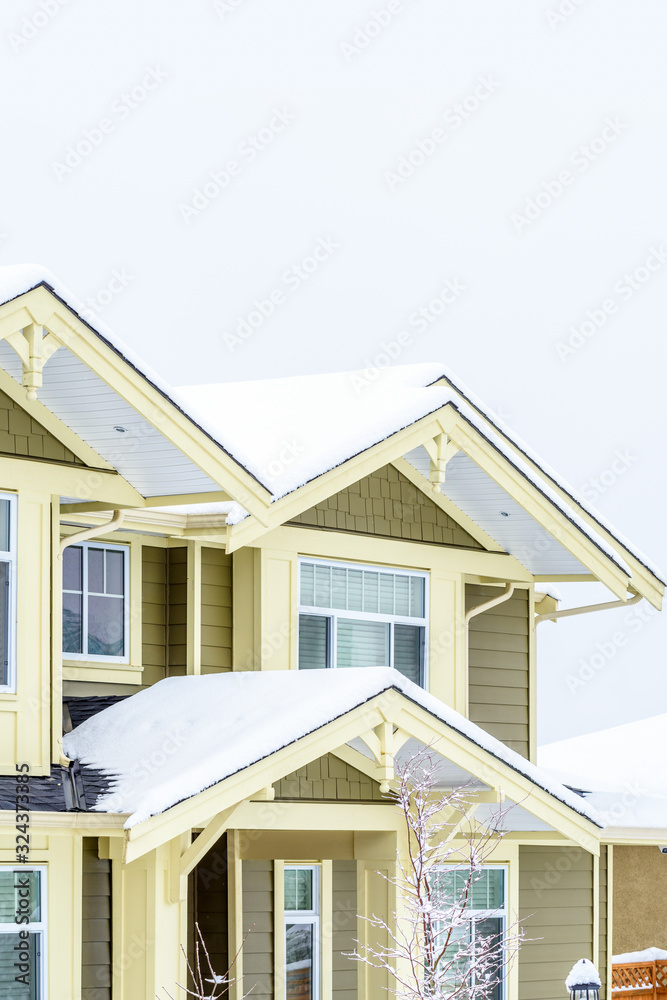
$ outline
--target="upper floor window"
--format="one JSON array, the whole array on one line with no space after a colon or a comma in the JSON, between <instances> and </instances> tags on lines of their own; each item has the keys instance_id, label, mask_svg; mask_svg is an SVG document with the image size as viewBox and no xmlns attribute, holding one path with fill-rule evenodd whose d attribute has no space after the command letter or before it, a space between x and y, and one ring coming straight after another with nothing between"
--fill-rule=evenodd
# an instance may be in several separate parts
<instances>
[{"instance_id":1,"label":"upper floor window","mask_svg":"<svg viewBox=\"0 0 667 1000\"><path fill-rule=\"evenodd\" d=\"M421 573L344 564L331 564L301 559L299 566L299 608L298 665L300 669L335 667L392 666L416 683L424 685L426 636L427 576Z\"/></svg>"},{"instance_id":2,"label":"upper floor window","mask_svg":"<svg viewBox=\"0 0 667 1000\"><path fill-rule=\"evenodd\" d=\"M96 542L84 542L66 547L63 553L63 653L74 659L91 659L126 660L128 651L128 576L129 562L127 546L101 544Z\"/></svg>"},{"instance_id":3,"label":"upper floor window","mask_svg":"<svg viewBox=\"0 0 667 1000\"><path fill-rule=\"evenodd\" d=\"M16 621L16 557L17 553L16 508L16 497L10 494L0 494L0 690L10 691L15 689L15 643Z\"/></svg>"},{"instance_id":4,"label":"upper floor window","mask_svg":"<svg viewBox=\"0 0 667 1000\"><path fill-rule=\"evenodd\" d=\"M41 1000L45 995L45 906L44 893L45 870L2 867L0 871L0 996L26 1000Z\"/></svg>"}]
</instances>

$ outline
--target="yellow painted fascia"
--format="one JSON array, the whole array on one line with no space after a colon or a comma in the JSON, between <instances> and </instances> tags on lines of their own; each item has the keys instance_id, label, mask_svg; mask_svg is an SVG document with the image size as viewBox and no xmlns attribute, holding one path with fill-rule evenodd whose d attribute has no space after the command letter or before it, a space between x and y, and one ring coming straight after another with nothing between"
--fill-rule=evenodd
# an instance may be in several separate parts
<instances>
[{"instance_id":1,"label":"yellow painted fascia","mask_svg":"<svg viewBox=\"0 0 667 1000\"><path fill-rule=\"evenodd\" d=\"M620 599L626 597L630 583L628 575L619 567L561 512L463 417L449 405L438 412L442 430L477 464L527 512L532 516L562 545L585 566Z\"/></svg>"},{"instance_id":2,"label":"yellow painted fascia","mask_svg":"<svg viewBox=\"0 0 667 1000\"><path fill-rule=\"evenodd\" d=\"M33 323L46 328L62 345L66 347L207 475L230 492L234 499L259 520L265 519L270 500L269 491L264 487L165 396L98 335L67 306L42 284L0 307L0 339Z\"/></svg>"},{"instance_id":3,"label":"yellow painted fascia","mask_svg":"<svg viewBox=\"0 0 667 1000\"><path fill-rule=\"evenodd\" d=\"M61 836L73 831L82 836L114 836L123 837L125 832L123 828L129 814L74 812L64 812L42 811L30 809L30 826L47 835ZM0 835L16 836L16 812L8 810L0 810Z\"/></svg>"},{"instance_id":4,"label":"yellow painted fascia","mask_svg":"<svg viewBox=\"0 0 667 1000\"><path fill-rule=\"evenodd\" d=\"M637 828L607 827L601 833L602 843L609 845L624 846L662 846L667 845L667 828Z\"/></svg>"},{"instance_id":5,"label":"yellow painted fascia","mask_svg":"<svg viewBox=\"0 0 667 1000\"><path fill-rule=\"evenodd\" d=\"M17 489L42 490L47 476L49 492L57 494L72 496L83 490L87 495L104 501L108 504L118 501L129 506L142 505L143 498L118 472L79 466L68 466L37 459L10 457L0 457L0 479L5 489Z\"/></svg>"},{"instance_id":6,"label":"yellow painted fascia","mask_svg":"<svg viewBox=\"0 0 667 1000\"><path fill-rule=\"evenodd\" d=\"M524 776L393 689L389 689L333 721L206 790L129 829L126 835L124 861L128 863L194 827L204 826L211 817L253 796L285 775L365 734L385 721L398 725L403 732L438 750L438 743L447 742L440 752L455 764L475 775L495 789L501 788L507 798L520 804L556 830L593 853L599 853L599 830L595 825ZM261 803L267 809L272 803Z\"/></svg>"},{"instance_id":7,"label":"yellow painted fascia","mask_svg":"<svg viewBox=\"0 0 667 1000\"><path fill-rule=\"evenodd\" d=\"M518 445L497 425L492 422L472 401L468 400L469 404L486 420L520 460L525 462L535 470L566 503L574 505L580 517L611 546L619 551L619 555L632 571L632 586L648 600L657 610L661 610L666 585L660 580L629 551L622 541L618 539L568 493L557 480L553 479L545 469ZM440 383L449 385L448 380L444 379Z\"/></svg>"},{"instance_id":8,"label":"yellow painted fascia","mask_svg":"<svg viewBox=\"0 0 667 1000\"><path fill-rule=\"evenodd\" d=\"M435 436L439 431L439 424L432 414L424 417L305 484L272 504L265 527L249 518L231 527L227 551L231 552L254 541L267 531L284 523L364 478Z\"/></svg>"}]
</instances>

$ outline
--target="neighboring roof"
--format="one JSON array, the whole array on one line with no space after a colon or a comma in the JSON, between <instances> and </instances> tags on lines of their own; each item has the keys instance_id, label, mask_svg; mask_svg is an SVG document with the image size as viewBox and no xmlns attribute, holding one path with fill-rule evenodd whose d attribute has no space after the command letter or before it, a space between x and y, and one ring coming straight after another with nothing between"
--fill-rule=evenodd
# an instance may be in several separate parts
<instances>
[{"instance_id":1,"label":"neighboring roof","mask_svg":"<svg viewBox=\"0 0 667 1000\"><path fill-rule=\"evenodd\" d=\"M667 768L665 764L665 735L667 731L667 712L645 719L543 746L538 751L538 764L556 779L585 792L586 801L594 805L607 827L630 829L667 829Z\"/></svg>"},{"instance_id":2,"label":"neighboring roof","mask_svg":"<svg viewBox=\"0 0 667 1000\"><path fill-rule=\"evenodd\" d=\"M28 784L29 796L29 808L31 812L56 812L91 811L100 796L107 794L109 783L108 778L93 768L71 769L57 765L52 765L49 775L30 775ZM0 810L16 811L16 776L0 776Z\"/></svg>"},{"instance_id":3,"label":"neighboring roof","mask_svg":"<svg viewBox=\"0 0 667 1000\"><path fill-rule=\"evenodd\" d=\"M94 716L63 739L64 753L84 764L111 776L109 791L94 807L100 811L132 813L125 825L128 829L271 755L384 692L395 690L595 824L597 815L582 799L487 733L391 668L355 668L342 671L290 671L238 672L166 679Z\"/></svg>"}]
</instances>

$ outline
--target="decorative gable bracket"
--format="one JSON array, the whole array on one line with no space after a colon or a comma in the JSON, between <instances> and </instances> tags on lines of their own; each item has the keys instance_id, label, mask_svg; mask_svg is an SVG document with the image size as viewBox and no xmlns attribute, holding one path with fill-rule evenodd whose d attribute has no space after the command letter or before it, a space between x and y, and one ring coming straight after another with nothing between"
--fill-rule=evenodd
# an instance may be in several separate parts
<instances>
[{"instance_id":1,"label":"decorative gable bracket","mask_svg":"<svg viewBox=\"0 0 667 1000\"><path fill-rule=\"evenodd\" d=\"M37 389L42 388L42 376L44 365L61 345L52 333L46 332L43 326L33 323L4 337L21 359L23 369L22 384L27 390L27 400L34 401L37 397Z\"/></svg>"},{"instance_id":2,"label":"decorative gable bracket","mask_svg":"<svg viewBox=\"0 0 667 1000\"><path fill-rule=\"evenodd\" d=\"M445 482L447 462L461 449L445 433L437 434L434 439L425 441L423 445L430 458L430 467L429 480L434 493L439 493Z\"/></svg>"}]
</instances>

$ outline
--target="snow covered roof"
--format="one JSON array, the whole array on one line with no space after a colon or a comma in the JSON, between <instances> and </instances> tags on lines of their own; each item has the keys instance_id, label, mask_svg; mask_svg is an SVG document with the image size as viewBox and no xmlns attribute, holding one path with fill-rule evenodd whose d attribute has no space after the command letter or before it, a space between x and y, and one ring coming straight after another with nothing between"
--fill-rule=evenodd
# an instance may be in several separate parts
<instances>
[{"instance_id":1,"label":"snow covered roof","mask_svg":"<svg viewBox=\"0 0 667 1000\"><path fill-rule=\"evenodd\" d=\"M423 364L389 367L372 374L351 372L239 383L223 383L175 388L168 385L46 269L31 264L0 268L0 304L42 284L49 288L117 352L269 492L275 501L448 404L626 575L632 576L620 550L624 549L662 582L660 573L571 488L492 415L442 364ZM126 455L114 424L133 426L132 410L121 400L108 400L107 409L96 405L93 414L86 398L77 409L84 381L87 393L111 393L106 386L63 346L46 365L40 399L103 456L114 455L116 468L145 496L157 496L177 492L210 492L220 488L182 455L143 420ZM461 453L451 461L444 493L507 550L539 575L582 574L589 571L545 530L547 550L536 544L525 554L526 528L540 526L467 456ZM7 342L0 342L0 363L20 382L22 364ZM245 511L238 504L224 512L230 525L244 519ZM588 522L587 514L612 540ZM498 510L513 512L511 517L500 517Z\"/></svg>"},{"instance_id":2,"label":"snow covered roof","mask_svg":"<svg viewBox=\"0 0 667 1000\"><path fill-rule=\"evenodd\" d=\"M538 751L538 764L557 780L587 792L586 801L592 803L607 827L630 829L667 829L667 769L665 765L665 733L667 729L667 713L543 746Z\"/></svg>"},{"instance_id":3,"label":"snow covered roof","mask_svg":"<svg viewBox=\"0 0 667 1000\"><path fill-rule=\"evenodd\" d=\"M571 792L509 748L391 668L354 668L343 671L293 671L239 672L165 679L92 717L63 738L65 754L112 777L109 794L100 798L95 807L100 811L130 813L127 828L165 810L261 760L390 689L400 693L592 822L597 823L595 811L579 796Z\"/></svg>"}]
</instances>

